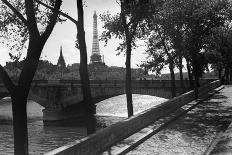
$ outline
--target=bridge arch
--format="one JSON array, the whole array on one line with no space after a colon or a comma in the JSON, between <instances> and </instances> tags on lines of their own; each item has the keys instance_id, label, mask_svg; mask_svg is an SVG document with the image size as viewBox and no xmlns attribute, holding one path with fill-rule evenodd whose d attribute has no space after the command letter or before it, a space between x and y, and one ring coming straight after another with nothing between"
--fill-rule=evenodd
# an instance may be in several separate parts
<instances>
[{"instance_id":1,"label":"bridge arch","mask_svg":"<svg viewBox=\"0 0 232 155\"><path fill-rule=\"evenodd\" d=\"M46 107L46 106L48 102L49 101L45 98L41 97L40 96L35 94L31 92L30 91L28 98L28 102L30 100L35 102L42 106L42 107Z\"/></svg>"},{"instance_id":2,"label":"bridge arch","mask_svg":"<svg viewBox=\"0 0 232 155\"><path fill-rule=\"evenodd\" d=\"M0 95L0 100L6 97L10 97L9 93L7 92L1 92Z\"/></svg>"}]
</instances>

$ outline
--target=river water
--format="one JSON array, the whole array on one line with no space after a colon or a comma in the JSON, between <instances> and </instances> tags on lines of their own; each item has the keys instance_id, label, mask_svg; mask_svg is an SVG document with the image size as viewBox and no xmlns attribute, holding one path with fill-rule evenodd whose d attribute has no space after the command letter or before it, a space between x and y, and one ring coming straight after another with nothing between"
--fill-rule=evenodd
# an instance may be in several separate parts
<instances>
[{"instance_id":1,"label":"river water","mask_svg":"<svg viewBox=\"0 0 232 155\"><path fill-rule=\"evenodd\" d=\"M77 140L79 140L86 136L86 128L76 127L53 127L43 126L42 117L42 111L43 107L32 101L28 101L27 112L28 110L28 118L29 150L30 154L33 155L43 154L68 143ZM98 103L96 111L97 111L96 119L97 121L97 128L100 129L108 126L121 120L126 119L127 115L126 104L126 95L121 95L116 97L111 98ZM11 103L7 101L0 101L0 155L4 155L13 154L13 129L11 123L12 118ZM144 95L133 94L133 101L135 114L136 114L151 107L159 104L167 100L167 99L152 96Z\"/></svg>"}]
</instances>

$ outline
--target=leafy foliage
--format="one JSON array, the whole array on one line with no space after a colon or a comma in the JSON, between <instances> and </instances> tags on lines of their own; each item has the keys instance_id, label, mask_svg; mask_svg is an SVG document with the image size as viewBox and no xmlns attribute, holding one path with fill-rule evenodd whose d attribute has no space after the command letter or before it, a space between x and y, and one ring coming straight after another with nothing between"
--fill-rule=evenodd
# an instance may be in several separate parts
<instances>
[{"instance_id":1,"label":"leafy foliage","mask_svg":"<svg viewBox=\"0 0 232 155\"><path fill-rule=\"evenodd\" d=\"M152 22L149 26L152 33L149 37L158 40L153 36L158 34L156 33L160 33L160 38L164 38L164 40L169 47L169 51L172 50L168 57L177 58L177 56L184 56L191 61L192 66L196 69L196 75L200 76L204 71L207 65L207 63L204 52L205 44L205 38L212 34L213 29L222 25L230 19L231 5L229 1L227 0L220 1L216 0L203 0L199 1L193 0L194 1L182 0L165 0L163 4L158 13L153 15ZM148 44L148 50L152 46L161 49L162 42L155 42L155 44ZM154 59L155 57L158 61L158 56L155 55ZM154 53L158 54L156 50L154 50ZM149 52L148 53L149 56L153 56ZM160 51L161 56L164 54Z\"/></svg>"},{"instance_id":2,"label":"leafy foliage","mask_svg":"<svg viewBox=\"0 0 232 155\"><path fill-rule=\"evenodd\" d=\"M232 65L232 52L231 54L232 47L232 43L231 45L232 39L232 30L230 26L228 25L223 26L225 27L220 27L216 29L213 30L212 35L207 38L205 48L206 46L206 57L208 61L212 66L212 68L216 71L223 70L228 67L231 67Z\"/></svg>"},{"instance_id":3,"label":"leafy foliage","mask_svg":"<svg viewBox=\"0 0 232 155\"><path fill-rule=\"evenodd\" d=\"M14 50L19 51L26 47L29 36L27 27L26 26L18 16L17 14L16 14L8 7L1 1L0 2L0 43L6 44L11 50ZM47 8L40 5L34 1L35 13L36 18L39 29L40 34L42 34L45 30L45 29L50 22L49 20L52 14L52 10ZM8 0L9 3L25 18L26 14L24 1L18 0ZM55 0L41 0L41 1L50 6L54 7L55 3ZM64 19L60 18L57 20L61 22L65 21Z\"/></svg>"},{"instance_id":4,"label":"leafy foliage","mask_svg":"<svg viewBox=\"0 0 232 155\"><path fill-rule=\"evenodd\" d=\"M116 50L122 52L126 49L126 35L131 39L132 43L132 48L136 48L136 41L139 39L145 39L145 36L149 33L148 29L151 17L152 14L157 11L157 4L161 3L159 1L155 3L149 3L145 1L139 0L140 1L133 0L131 1L122 1L120 2L121 8L122 13L118 13L114 15L112 15L108 12L106 12L100 15L100 19L104 24L103 28L105 29L102 34L100 38L100 40L105 41L105 45L107 45L108 41L114 37L119 39L123 41L121 42ZM122 18L125 14L126 22L127 23L123 23L123 18ZM126 28L128 30L128 34L126 34Z\"/></svg>"}]
</instances>

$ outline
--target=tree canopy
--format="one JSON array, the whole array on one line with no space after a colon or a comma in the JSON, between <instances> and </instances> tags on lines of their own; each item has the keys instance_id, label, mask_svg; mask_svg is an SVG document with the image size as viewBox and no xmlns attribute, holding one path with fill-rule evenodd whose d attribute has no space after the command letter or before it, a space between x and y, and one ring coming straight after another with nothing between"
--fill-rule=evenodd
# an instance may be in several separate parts
<instances>
[{"instance_id":1,"label":"tree canopy","mask_svg":"<svg viewBox=\"0 0 232 155\"><path fill-rule=\"evenodd\" d=\"M30 25L25 17L26 17L26 11L25 6L26 8L24 1L16 0L1 0L0 3L0 33L1 39L0 37L0 42L8 46L11 50L15 50L19 51L28 46L28 42L29 36L28 26ZM41 35L45 32L46 28L50 22L51 17L53 11L52 10L40 5L35 1L33 1L35 12L35 18L38 28L38 30ZM44 3L54 8L55 6L55 0L40 0ZM58 18L58 21L62 22L65 20L62 18Z\"/></svg>"},{"instance_id":2,"label":"tree canopy","mask_svg":"<svg viewBox=\"0 0 232 155\"><path fill-rule=\"evenodd\" d=\"M61 0L46 0L54 6L54 8L50 13L45 10L41 10L33 1L29 0L22 1L16 0L1 0L0 8L1 12L0 17L0 34L3 42L13 49L14 48L18 50L23 48L28 39L27 55L23 63L22 70L19 76L18 83L14 83L3 67L0 64L0 77L4 83L10 94L12 99L13 122L14 136L14 154L28 154L28 144L27 117L27 99L32 81L36 71L39 61L40 56L44 46L54 27L57 21L58 17L59 10L62 2Z\"/></svg>"}]
</instances>

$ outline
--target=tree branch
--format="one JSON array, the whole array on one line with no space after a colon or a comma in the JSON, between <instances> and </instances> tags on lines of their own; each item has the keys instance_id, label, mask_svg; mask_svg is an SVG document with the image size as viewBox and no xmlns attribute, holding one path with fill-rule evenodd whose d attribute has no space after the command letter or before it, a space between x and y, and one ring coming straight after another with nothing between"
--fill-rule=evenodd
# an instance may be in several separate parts
<instances>
[{"instance_id":1,"label":"tree branch","mask_svg":"<svg viewBox=\"0 0 232 155\"><path fill-rule=\"evenodd\" d=\"M61 11L59 11L59 14L73 22L73 23L77 25L78 23L78 21L77 21L73 18L67 14ZM52 10L54 10L54 8L50 6L49 6L46 4L38 0L35 0L37 3L42 5L43 6Z\"/></svg>"},{"instance_id":2,"label":"tree branch","mask_svg":"<svg viewBox=\"0 0 232 155\"><path fill-rule=\"evenodd\" d=\"M122 10L120 15L121 17L122 23L124 30L126 38L129 37L130 33L129 35L129 27L128 29L129 26L126 22L126 16L124 10ZM121 9L122 9L122 8L121 7Z\"/></svg>"},{"instance_id":3,"label":"tree branch","mask_svg":"<svg viewBox=\"0 0 232 155\"><path fill-rule=\"evenodd\" d=\"M138 21L132 25L132 29L131 38L132 39L136 33L136 30L138 25Z\"/></svg>"},{"instance_id":4,"label":"tree branch","mask_svg":"<svg viewBox=\"0 0 232 155\"><path fill-rule=\"evenodd\" d=\"M0 77L4 83L4 84L11 95L12 93L13 95L13 91L15 91L16 87L5 70L2 66L1 64L0 67Z\"/></svg>"},{"instance_id":5,"label":"tree branch","mask_svg":"<svg viewBox=\"0 0 232 155\"><path fill-rule=\"evenodd\" d=\"M41 37L42 37L43 41L46 41L51 33L56 23L60 8L62 1L63 0L56 0L55 5L53 10L53 14L51 16L48 26L47 26L45 31L44 32Z\"/></svg>"},{"instance_id":6,"label":"tree branch","mask_svg":"<svg viewBox=\"0 0 232 155\"><path fill-rule=\"evenodd\" d=\"M2 0L2 2L10 8L17 16L27 27L28 23L27 21L19 11L15 9L15 7L10 4L7 0Z\"/></svg>"},{"instance_id":7,"label":"tree branch","mask_svg":"<svg viewBox=\"0 0 232 155\"><path fill-rule=\"evenodd\" d=\"M157 24L155 24L156 29L161 40L162 44L164 48L164 50L168 57L168 59L172 61L173 59L171 55L168 51L168 49L165 42L165 38L163 36L162 38L161 32Z\"/></svg>"},{"instance_id":8,"label":"tree branch","mask_svg":"<svg viewBox=\"0 0 232 155\"><path fill-rule=\"evenodd\" d=\"M36 36L39 35L39 31L37 25L37 23L35 15L35 11L34 7L33 0L25 0L25 3L26 13L28 24L27 26L30 34L31 32L33 37L35 34Z\"/></svg>"}]
</instances>

